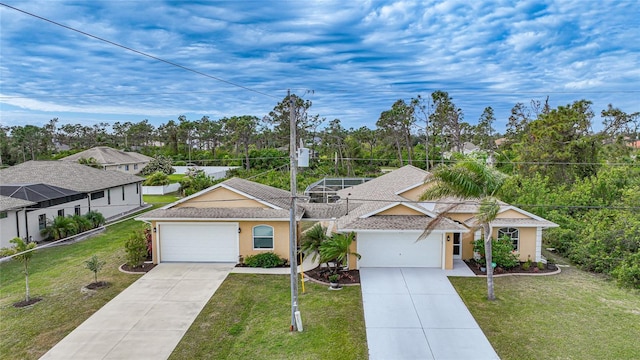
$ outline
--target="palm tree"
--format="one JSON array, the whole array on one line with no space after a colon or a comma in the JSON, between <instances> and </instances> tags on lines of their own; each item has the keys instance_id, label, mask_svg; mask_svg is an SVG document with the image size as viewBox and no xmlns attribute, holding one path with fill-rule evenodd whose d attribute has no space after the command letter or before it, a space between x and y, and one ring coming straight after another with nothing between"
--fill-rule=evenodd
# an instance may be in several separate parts
<instances>
[{"instance_id":1,"label":"palm tree","mask_svg":"<svg viewBox=\"0 0 640 360\"><path fill-rule=\"evenodd\" d=\"M77 230L77 226L71 217L57 216L51 220L47 220L47 225L41 232L44 236L52 238L55 240L58 240L75 234Z\"/></svg>"},{"instance_id":2,"label":"palm tree","mask_svg":"<svg viewBox=\"0 0 640 360\"><path fill-rule=\"evenodd\" d=\"M436 200L445 197L452 197L462 199L477 199L480 204L476 220L484 230L485 254L487 265L487 280L488 300L495 300L493 278L491 235L492 230L490 224L496 217L500 208L499 201L495 196L505 182L506 175L490 167L478 159L470 157L460 156L455 163L439 166L432 170L432 175L424 182L431 185L422 195L420 200ZM454 204L440 214L439 218L444 217L458 205ZM425 230L425 234L431 233L429 227ZM432 221L433 227L439 221Z\"/></svg>"},{"instance_id":3,"label":"palm tree","mask_svg":"<svg viewBox=\"0 0 640 360\"><path fill-rule=\"evenodd\" d=\"M99 212L95 211L89 211L84 215L92 224L93 228L97 228L105 223L105 219L103 215Z\"/></svg>"},{"instance_id":4,"label":"palm tree","mask_svg":"<svg viewBox=\"0 0 640 360\"><path fill-rule=\"evenodd\" d=\"M78 233L81 233L89 230L92 229L93 225L91 221L84 216L80 215L71 215L73 216L69 216L76 225L76 229Z\"/></svg>"},{"instance_id":5,"label":"palm tree","mask_svg":"<svg viewBox=\"0 0 640 360\"><path fill-rule=\"evenodd\" d=\"M320 256L320 262L334 262L335 266L332 273L337 274L338 270L346 264L349 255L355 255L358 259L362 258L360 254L351 251L350 246L355 237L354 231L349 233L336 233L326 240L319 246Z\"/></svg>"},{"instance_id":6,"label":"palm tree","mask_svg":"<svg viewBox=\"0 0 640 360\"><path fill-rule=\"evenodd\" d=\"M311 260L315 261L319 254L320 247L323 242L327 239L326 232L326 228L319 223L318 223L306 231L302 234L300 252L304 253L306 257L312 255Z\"/></svg>"},{"instance_id":7,"label":"palm tree","mask_svg":"<svg viewBox=\"0 0 640 360\"><path fill-rule=\"evenodd\" d=\"M11 248L2 249L2 256L13 256L17 260L23 263L24 269L26 287L26 291L25 302L30 302L29 278L28 265L34 251L28 251L35 248L38 245L34 242L27 243L21 237L17 237L9 241L15 245Z\"/></svg>"}]
</instances>

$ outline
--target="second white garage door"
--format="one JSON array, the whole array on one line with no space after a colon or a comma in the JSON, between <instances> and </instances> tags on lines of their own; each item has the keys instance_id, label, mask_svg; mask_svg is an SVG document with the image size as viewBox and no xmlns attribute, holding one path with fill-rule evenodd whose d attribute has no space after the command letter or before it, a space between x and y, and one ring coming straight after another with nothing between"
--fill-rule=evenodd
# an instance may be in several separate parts
<instances>
[{"instance_id":1,"label":"second white garage door","mask_svg":"<svg viewBox=\"0 0 640 360\"><path fill-rule=\"evenodd\" d=\"M160 258L160 262L237 262L239 253L238 240L238 223L185 223L173 224L165 223L159 224Z\"/></svg>"},{"instance_id":2,"label":"second white garage door","mask_svg":"<svg viewBox=\"0 0 640 360\"><path fill-rule=\"evenodd\" d=\"M425 239L415 242L421 232L418 232L385 232L376 233L368 232L364 233L360 232L357 235L357 251L362 257L359 261L359 267L442 267L442 234L432 234Z\"/></svg>"}]
</instances>

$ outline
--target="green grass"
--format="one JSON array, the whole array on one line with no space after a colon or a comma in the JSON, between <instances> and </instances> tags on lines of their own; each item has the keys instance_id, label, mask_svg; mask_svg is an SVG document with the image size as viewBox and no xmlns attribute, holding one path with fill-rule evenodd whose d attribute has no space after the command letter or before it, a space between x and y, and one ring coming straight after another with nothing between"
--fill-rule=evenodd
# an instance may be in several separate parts
<instances>
[{"instance_id":1,"label":"green grass","mask_svg":"<svg viewBox=\"0 0 640 360\"><path fill-rule=\"evenodd\" d=\"M162 195L143 195L143 200L147 203L157 205L154 208L163 206L176 201L180 198L177 194L178 193L168 193L170 194Z\"/></svg>"},{"instance_id":2,"label":"green grass","mask_svg":"<svg viewBox=\"0 0 640 360\"><path fill-rule=\"evenodd\" d=\"M185 174L170 174L172 175L168 175L168 179L169 179L171 183L176 183L180 181L180 180L186 176Z\"/></svg>"},{"instance_id":3,"label":"green grass","mask_svg":"<svg viewBox=\"0 0 640 360\"><path fill-rule=\"evenodd\" d=\"M496 302L486 301L486 278L449 278L497 352L503 360L516 359L640 359L640 293L618 288L610 282L599 277L571 267L563 269L560 275L532 277L517 276L495 278Z\"/></svg>"},{"instance_id":4,"label":"green grass","mask_svg":"<svg viewBox=\"0 0 640 360\"><path fill-rule=\"evenodd\" d=\"M20 262L14 260L0 264L0 359L36 359L41 356L97 310L141 276L118 272L118 267L125 262L124 251L124 241L131 231L141 226L140 222L129 220L109 227L104 233L78 243L37 250L33 256L29 267L31 296L44 299L34 305L26 308L16 308L11 305L24 299L25 291L25 279ZM94 254L107 263L98 274L98 281L108 281L112 286L99 290L93 297L81 293L81 287L93 282L93 273L85 268L84 261L89 259Z\"/></svg>"},{"instance_id":5,"label":"green grass","mask_svg":"<svg viewBox=\"0 0 640 360\"><path fill-rule=\"evenodd\" d=\"M290 300L289 277L280 275L230 274L197 318L172 354L171 359L367 359L366 335L360 287L346 287L339 291L328 291L327 287L311 283L305 284L307 292L299 295L299 302L304 332L289 332L290 320Z\"/></svg>"}]
</instances>

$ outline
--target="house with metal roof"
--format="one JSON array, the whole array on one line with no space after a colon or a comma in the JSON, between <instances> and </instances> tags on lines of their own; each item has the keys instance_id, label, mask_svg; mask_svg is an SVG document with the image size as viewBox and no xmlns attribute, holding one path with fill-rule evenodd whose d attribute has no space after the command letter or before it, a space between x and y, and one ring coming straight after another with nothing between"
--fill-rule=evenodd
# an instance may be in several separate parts
<instances>
[{"instance_id":1,"label":"house with metal roof","mask_svg":"<svg viewBox=\"0 0 640 360\"><path fill-rule=\"evenodd\" d=\"M10 238L21 237L33 241L43 241L40 231L46 227L47 221L58 216L83 215L90 211L99 211L106 219L117 217L143 207L141 184L144 178L115 171L102 170L71 162L49 161L30 161L0 170L0 247L8 247Z\"/></svg>"},{"instance_id":2,"label":"house with metal roof","mask_svg":"<svg viewBox=\"0 0 640 360\"><path fill-rule=\"evenodd\" d=\"M104 146L98 146L60 159L61 161L76 162L83 158L88 159L92 158L106 170L115 170L130 174L137 174L154 158L134 152L127 152Z\"/></svg>"}]
</instances>

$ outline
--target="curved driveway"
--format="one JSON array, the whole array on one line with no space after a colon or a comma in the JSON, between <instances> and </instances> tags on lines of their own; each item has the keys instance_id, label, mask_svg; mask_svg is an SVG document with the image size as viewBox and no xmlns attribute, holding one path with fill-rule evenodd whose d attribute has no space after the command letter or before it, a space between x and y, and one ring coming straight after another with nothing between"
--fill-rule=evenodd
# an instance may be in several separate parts
<instances>
[{"instance_id":1,"label":"curved driveway","mask_svg":"<svg viewBox=\"0 0 640 360\"><path fill-rule=\"evenodd\" d=\"M447 276L474 276L463 263L457 263L456 270L444 270L433 268L361 268L360 272L366 329L370 360L431 359L499 359L490 343L447 278Z\"/></svg>"}]
</instances>

